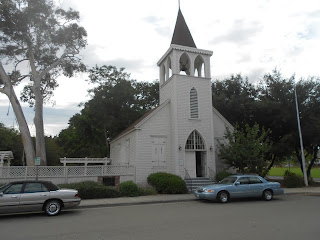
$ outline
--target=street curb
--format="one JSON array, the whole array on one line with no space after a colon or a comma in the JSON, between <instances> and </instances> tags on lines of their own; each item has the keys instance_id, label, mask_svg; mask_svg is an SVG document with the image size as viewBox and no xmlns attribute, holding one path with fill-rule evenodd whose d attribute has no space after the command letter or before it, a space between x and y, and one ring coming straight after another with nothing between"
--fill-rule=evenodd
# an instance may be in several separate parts
<instances>
[{"instance_id":1,"label":"street curb","mask_svg":"<svg viewBox=\"0 0 320 240\"><path fill-rule=\"evenodd\" d=\"M320 196L320 193L310 192L299 192L301 193L297 192L293 192L295 193L284 193L284 195L297 195L312 196Z\"/></svg>"},{"instance_id":2,"label":"street curb","mask_svg":"<svg viewBox=\"0 0 320 240\"><path fill-rule=\"evenodd\" d=\"M107 207L112 207L123 206L140 205L144 205L157 204L166 203L183 202L195 201L199 199L196 198L195 199L191 199L173 200L161 200L144 202L140 202L122 203L115 203L109 204L111 203L99 204L93 205L81 206L81 204L76 208L78 209L86 209L90 208Z\"/></svg>"},{"instance_id":3,"label":"street curb","mask_svg":"<svg viewBox=\"0 0 320 240\"><path fill-rule=\"evenodd\" d=\"M87 205L81 206L81 204L76 208L79 209L86 209L104 207L113 207L124 206L139 205L143 205L158 204L165 203L184 202L188 202L200 200L197 198L191 199L190 197L190 199L170 200L163 200L147 201L119 203L106 203ZM319 193L311 192L294 192L292 193L285 193L282 195L293 195L312 196L320 196L320 191Z\"/></svg>"}]
</instances>

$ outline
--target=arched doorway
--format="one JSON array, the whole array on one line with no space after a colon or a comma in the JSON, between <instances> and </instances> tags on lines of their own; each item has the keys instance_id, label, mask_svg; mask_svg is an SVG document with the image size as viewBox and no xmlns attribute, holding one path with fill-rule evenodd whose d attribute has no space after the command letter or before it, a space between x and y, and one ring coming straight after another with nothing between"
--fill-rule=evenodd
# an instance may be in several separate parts
<instances>
[{"instance_id":1,"label":"arched doorway","mask_svg":"<svg viewBox=\"0 0 320 240\"><path fill-rule=\"evenodd\" d=\"M192 178L199 177L205 177L206 173L206 154L205 143L202 137L198 131L194 130L189 136L186 142L185 147L185 167L188 172L188 173Z\"/></svg>"}]
</instances>

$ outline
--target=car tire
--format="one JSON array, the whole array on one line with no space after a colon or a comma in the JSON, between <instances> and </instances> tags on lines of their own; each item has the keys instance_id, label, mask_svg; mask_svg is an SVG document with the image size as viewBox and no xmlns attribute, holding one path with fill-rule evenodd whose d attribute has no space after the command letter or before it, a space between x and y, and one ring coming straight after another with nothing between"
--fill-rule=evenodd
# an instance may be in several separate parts
<instances>
[{"instance_id":1,"label":"car tire","mask_svg":"<svg viewBox=\"0 0 320 240\"><path fill-rule=\"evenodd\" d=\"M267 189L266 191L265 189L262 196L265 201L269 201L272 200L273 196L273 192L271 190Z\"/></svg>"},{"instance_id":2,"label":"car tire","mask_svg":"<svg viewBox=\"0 0 320 240\"><path fill-rule=\"evenodd\" d=\"M227 203L229 200L229 196L228 192L224 191L220 191L222 192L219 192L217 198L218 202L223 203Z\"/></svg>"},{"instance_id":3,"label":"car tire","mask_svg":"<svg viewBox=\"0 0 320 240\"><path fill-rule=\"evenodd\" d=\"M51 200L47 202L46 201L45 207L44 209L47 215L50 216L54 216L60 213L61 209L61 205L62 206L60 201L58 200Z\"/></svg>"}]
</instances>

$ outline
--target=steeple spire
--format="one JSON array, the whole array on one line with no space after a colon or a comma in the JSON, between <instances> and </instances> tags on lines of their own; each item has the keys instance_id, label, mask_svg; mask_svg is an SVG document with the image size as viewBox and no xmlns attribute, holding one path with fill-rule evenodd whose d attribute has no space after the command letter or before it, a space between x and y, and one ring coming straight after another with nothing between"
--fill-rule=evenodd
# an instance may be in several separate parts
<instances>
[{"instance_id":1,"label":"steeple spire","mask_svg":"<svg viewBox=\"0 0 320 240\"><path fill-rule=\"evenodd\" d=\"M192 47L196 48L196 46L193 39L189 29L184 18L180 9L180 0L179 3L179 9L176 23L172 39L171 44L173 44L185 46Z\"/></svg>"}]
</instances>

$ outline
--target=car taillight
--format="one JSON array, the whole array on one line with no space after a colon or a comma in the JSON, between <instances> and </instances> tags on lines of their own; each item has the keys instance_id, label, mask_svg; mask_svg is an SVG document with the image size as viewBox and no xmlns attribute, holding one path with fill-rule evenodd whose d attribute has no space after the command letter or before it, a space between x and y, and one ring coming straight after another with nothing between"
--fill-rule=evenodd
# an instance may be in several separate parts
<instances>
[{"instance_id":1,"label":"car taillight","mask_svg":"<svg viewBox=\"0 0 320 240\"><path fill-rule=\"evenodd\" d=\"M76 193L74 197L76 198L79 197L78 193Z\"/></svg>"}]
</instances>

